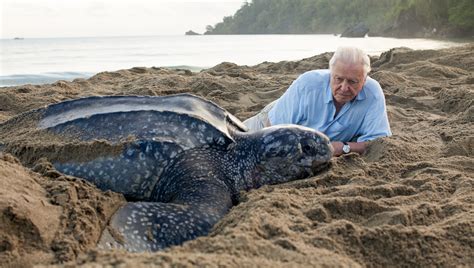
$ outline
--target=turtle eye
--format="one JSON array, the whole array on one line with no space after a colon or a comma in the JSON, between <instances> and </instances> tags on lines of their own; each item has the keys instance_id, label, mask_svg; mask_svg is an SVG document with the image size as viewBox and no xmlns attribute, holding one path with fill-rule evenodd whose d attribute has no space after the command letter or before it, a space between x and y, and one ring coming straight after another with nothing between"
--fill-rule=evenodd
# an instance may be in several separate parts
<instances>
[{"instance_id":1,"label":"turtle eye","mask_svg":"<svg viewBox=\"0 0 474 268\"><path fill-rule=\"evenodd\" d=\"M308 145L304 145L302 148L304 153L308 153L311 152L312 147Z\"/></svg>"},{"instance_id":2,"label":"turtle eye","mask_svg":"<svg viewBox=\"0 0 474 268\"><path fill-rule=\"evenodd\" d=\"M305 139L301 141L301 147L303 151L304 154L311 155L315 154L317 152L316 147L317 149L317 144L315 140L311 139Z\"/></svg>"}]
</instances>

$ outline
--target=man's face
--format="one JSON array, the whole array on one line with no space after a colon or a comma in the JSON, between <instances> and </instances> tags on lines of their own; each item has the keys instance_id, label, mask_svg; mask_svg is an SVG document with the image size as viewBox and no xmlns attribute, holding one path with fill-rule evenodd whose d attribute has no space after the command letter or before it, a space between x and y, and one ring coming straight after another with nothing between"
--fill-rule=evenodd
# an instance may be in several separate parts
<instances>
[{"instance_id":1,"label":"man's face","mask_svg":"<svg viewBox=\"0 0 474 268\"><path fill-rule=\"evenodd\" d=\"M364 75L363 64L349 64L342 62L336 62L331 70L331 78L330 83L333 96L334 100L339 104L344 104L354 99L357 95L362 89L366 79L366 75Z\"/></svg>"}]
</instances>

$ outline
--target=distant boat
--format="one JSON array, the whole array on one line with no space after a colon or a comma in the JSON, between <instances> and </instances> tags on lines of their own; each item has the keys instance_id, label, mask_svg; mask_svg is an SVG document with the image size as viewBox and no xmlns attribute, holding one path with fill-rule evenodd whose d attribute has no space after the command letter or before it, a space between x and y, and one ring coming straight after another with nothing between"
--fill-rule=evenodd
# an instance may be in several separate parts
<instances>
[{"instance_id":1,"label":"distant boat","mask_svg":"<svg viewBox=\"0 0 474 268\"><path fill-rule=\"evenodd\" d=\"M22 37L16 37L12 39L16 40L24 40L24 38Z\"/></svg>"}]
</instances>

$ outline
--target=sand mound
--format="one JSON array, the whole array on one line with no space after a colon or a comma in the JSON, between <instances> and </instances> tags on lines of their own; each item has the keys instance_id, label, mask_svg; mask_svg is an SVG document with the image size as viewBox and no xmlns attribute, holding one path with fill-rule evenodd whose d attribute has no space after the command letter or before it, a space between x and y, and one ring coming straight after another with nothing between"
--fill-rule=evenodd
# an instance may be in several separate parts
<instances>
[{"instance_id":1,"label":"sand mound","mask_svg":"<svg viewBox=\"0 0 474 268\"><path fill-rule=\"evenodd\" d=\"M0 263L13 266L60 262L74 259L76 255L89 248L94 247L108 219L112 214L124 201L123 196L110 192L102 192L83 180L64 176L51 169L48 163L39 161L31 170L25 169L16 159L9 155L0 154L0 177L2 186L0 192Z\"/></svg>"},{"instance_id":2,"label":"sand mound","mask_svg":"<svg viewBox=\"0 0 474 268\"><path fill-rule=\"evenodd\" d=\"M473 85L474 45L449 49L419 51L403 48L392 49L373 61L372 77L380 81L386 96L393 137L372 141L366 155L349 154L334 160L333 169L319 176L275 186L266 186L243 194L239 203L216 226L210 235L155 254L132 254L119 251L102 251L95 249L95 243L111 215L125 201L121 195L97 190L94 186L81 180L60 174L42 159L18 160L9 154L1 154L0 162L0 263L5 265L56 264L68 261L74 265L123 265L136 267L154 265L219 266L376 266L474 266L474 205L473 110L474 90ZM93 95L164 95L189 91L214 101L244 120L282 94L293 80L304 71L327 66L331 54L327 53L296 62L264 63L254 66L240 66L230 63L223 63L198 73L188 71L138 67L127 70L100 73L88 80L78 79L72 82L59 81L51 85L10 87L0 91L0 122L31 109L67 99Z\"/></svg>"}]
</instances>

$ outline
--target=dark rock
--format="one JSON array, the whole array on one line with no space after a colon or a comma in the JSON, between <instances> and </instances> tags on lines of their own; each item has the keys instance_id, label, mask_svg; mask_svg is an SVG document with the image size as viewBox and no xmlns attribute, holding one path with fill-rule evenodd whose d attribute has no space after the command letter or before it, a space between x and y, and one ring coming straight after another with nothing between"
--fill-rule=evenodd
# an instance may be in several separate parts
<instances>
[{"instance_id":1,"label":"dark rock","mask_svg":"<svg viewBox=\"0 0 474 268\"><path fill-rule=\"evenodd\" d=\"M363 37L369 32L369 28L363 23L361 22L354 26L349 26L349 27L345 29L341 35L341 37Z\"/></svg>"},{"instance_id":2,"label":"dark rock","mask_svg":"<svg viewBox=\"0 0 474 268\"><path fill-rule=\"evenodd\" d=\"M367 35L367 36L372 37L379 37L384 36L379 32L370 30Z\"/></svg>"},{"instance_id":3,"label":"dark rock","mask_svg":"<svg viewBox=\"0 0 474 268\"><path fill-rule=\"evenodd\" d=\"M187 35L200 35L200 34L195 32L191 30L188 31L184 34Z\"/></svg>"}]
</instances>

